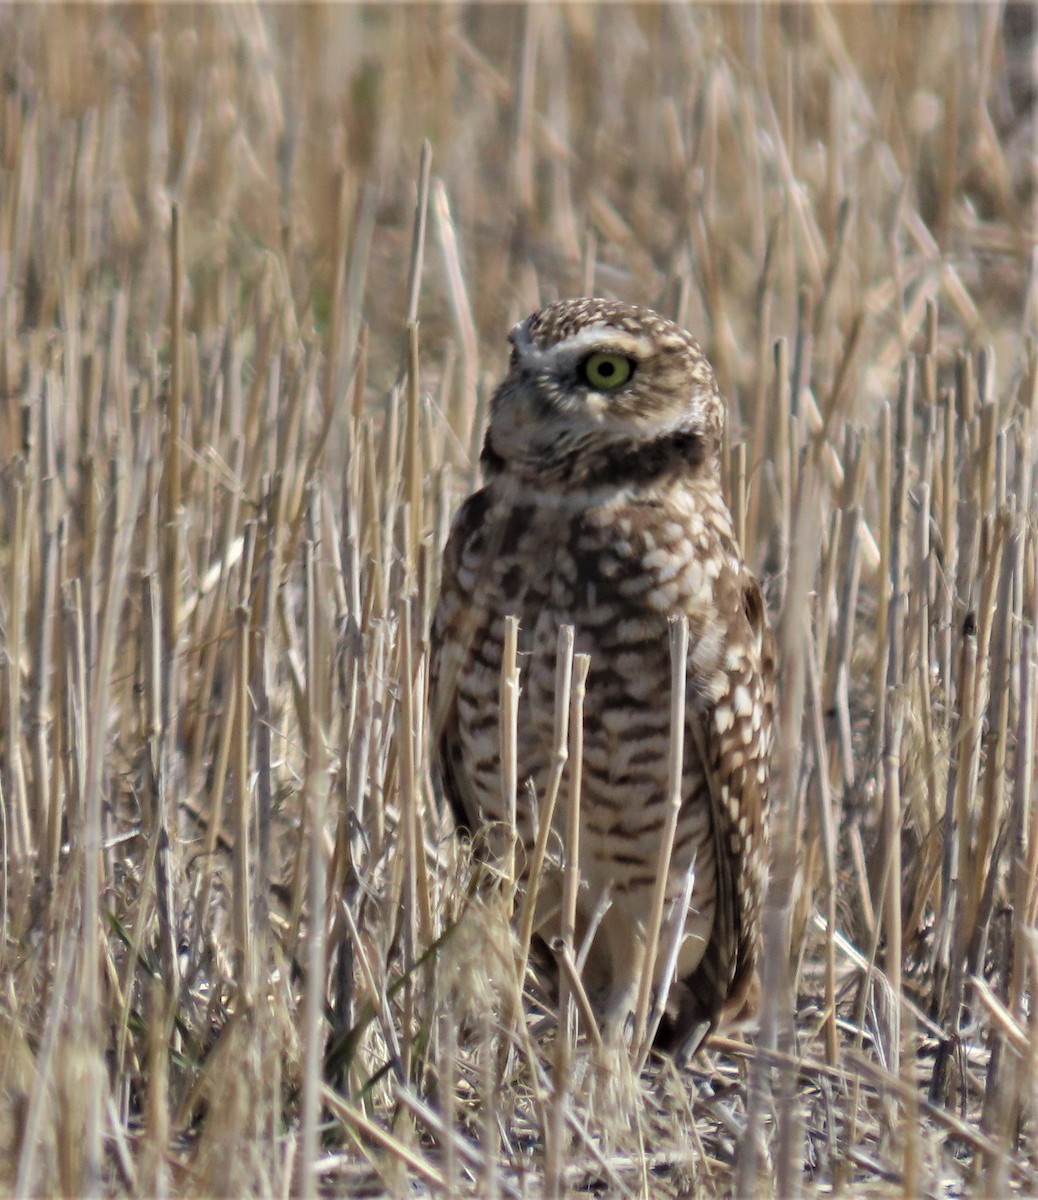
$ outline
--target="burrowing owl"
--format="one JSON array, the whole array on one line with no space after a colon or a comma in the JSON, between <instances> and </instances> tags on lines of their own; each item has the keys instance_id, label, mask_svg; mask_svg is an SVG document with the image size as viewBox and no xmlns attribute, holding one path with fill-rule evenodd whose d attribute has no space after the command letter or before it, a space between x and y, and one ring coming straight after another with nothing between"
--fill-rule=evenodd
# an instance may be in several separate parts
<instances>
[{"instance_id":1,"label":"burrowing owl","mask_svg":"<svg viewBox=\"0 0 1038 1200\"><path fill-rule=\"evenodd\" d=\"M656 1044L666 1049L693 1050L706 1032L753 1006L766 864L765 816L772 731L773 645L758 584L742 559L721 490L720 459L725 410L711 366L689 333L649 310L596 298L554 302L514 328L509 373L493 397L482 459L485 484L458 511L444 554L441 590L433 624L431 702L441 783L461 825L473 831L507 819L500 765L500 678L504 618L514 614L520 621L517 825L528 854L536 833L536 799L544 796L551 764L557 634L561 625L574 625L577 650L591 655L585 705L578 917L584 930L607 902L592 943L583 978L602 1019L624 1018L640 975L642 935L650 911L665 817L671 676L667 618L684 613L689 627L683 797L667 887L667 903L682 895L692 869L694 882L677 964ZM540 933L552 936L551 913L545 914Z\"/></svg>"}]
</instances>

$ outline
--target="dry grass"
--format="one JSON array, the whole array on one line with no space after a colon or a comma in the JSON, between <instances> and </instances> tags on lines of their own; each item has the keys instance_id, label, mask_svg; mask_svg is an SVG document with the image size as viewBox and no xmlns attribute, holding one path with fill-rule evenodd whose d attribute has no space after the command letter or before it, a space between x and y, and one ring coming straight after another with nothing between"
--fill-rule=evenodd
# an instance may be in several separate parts
<instances>
[{"instance_id":1,"label":"dry grass","mask_svg":"<svg viewBox=\"0 0 1038 1200\"><path fill-rule=\"evenodd\" d=\"M7 1193L456 1195L999 1194L1038 1192L1038 789L1035 782L1038 428L1034 206L1026 39L998 7L243 7L7 8L0 12L0 764L4 904L0 934L0 1189ZM576 1022L557 1030L553 1007L518 987L509 884L488 892L438 810L428 782L427 628L440 548L455 500L473 482L482 412L511 323L549 297L590 291L655 305L699 333L732 404L729 488L750 558L765 576L783 665L764 1014L752 1038L715 1041L689 1072L603 1061Z\"/></svg>"}]
</instances>

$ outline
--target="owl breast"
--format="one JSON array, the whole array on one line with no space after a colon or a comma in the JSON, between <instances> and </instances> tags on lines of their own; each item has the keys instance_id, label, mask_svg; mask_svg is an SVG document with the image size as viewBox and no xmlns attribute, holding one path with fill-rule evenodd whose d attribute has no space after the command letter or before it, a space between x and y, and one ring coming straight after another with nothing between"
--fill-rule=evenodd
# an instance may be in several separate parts
<instances>
[{"instance_id":1,"label":"owl breast","mask_svg":"<svg viewBox=\"0 0 1038 1200\"><path fill-rule=\"evenodd\" d=\"M584 711L579 908L585 922L604 900L608 905L588 961L587 985L610 1010L622 1006L641 969L631 939L646 916L657 873L667 796L671 679L668 620L675 613L687 616L690 630L682 804L667 884L668 902L682 893L691 870L694 884L678 961L680 975L694 971L710 939L716 904L715 842L706 765L701 760L693 727L724 692L723 652L727 631L721 602L740 568L723 504L677 487L668 494L635 501L621 495L584 507L547 500L519 503L476 498L481 519L456 527L457 579L470 620L471 644L460 650L457 667L456 775L464 781L463 812L470 829L509 820L501 786L499 704L504 618L513 614L520 620L517 825L528 862L538 823L538 804L547 789L555 720L556 652L560 627L574 626L576 651L591 655ZM553 820L561 847L566 812L561 802ZM551 913L552 879L548 876L544 909ZM547 938L554 932L550 915L540 931Z\"/></svg>"}]
</instances>

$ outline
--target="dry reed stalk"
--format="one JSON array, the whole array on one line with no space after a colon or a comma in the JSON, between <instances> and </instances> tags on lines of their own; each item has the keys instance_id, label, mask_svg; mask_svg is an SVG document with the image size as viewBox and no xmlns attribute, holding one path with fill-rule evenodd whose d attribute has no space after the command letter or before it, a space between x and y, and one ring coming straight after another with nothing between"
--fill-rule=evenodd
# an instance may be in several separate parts
<instances>
[{"instance_id":1,"label":"dry reed stalk","mask_svg":"<svg viewBox=\"0 0 1038 1200\"><path fill-rule=\"evenodd\" d=\"M814 554L818 551L817 522L818 472L812 456L801 477L795 523L791 528L792 561L785 591L784 618L778 633L778 671L783 683L777 714L772 802L774 817L771 881L765 906L760 1043L768 1049L784 1048L791 1038L792 1002L788 972L790 913L796 893L795 874L801 822L798 803L799 735L804 707L806 657L812 650L806 627L807 597L814 571ZM758 1140L769 1094L778 1089L780 1095L772 1100L776 1111L778 1144L783 1153L776 1165L778 1189L792 1184L794 1139L788 1124L796 1115L783 1108L782 1101L791 1084L788 1072L773 1085L765 1068L756 1064L750 1076L745 1134L737 1166L736 1189L745 1193L755 1189L760 1160Z\"/></svg>"},{"instance_id":2,"label":"dry reed stalk","mask_svg":"<svg viewBox=\"0 0 1038 1200\"><path fill-rule=\"evenodd\" d=\"M346 173L340 166L337 172L337 197L333 246L333 270L328 334L324 364L323 389L326 409L335 410L342 391L342 375L344 364L349 358L347 323L347 312L351 315L359 313L360 305L355 308L346 302L347 257L349 253L351 265L354 257L348 246L349 235L357 231L357 210L351 227L348 217L349 181ZM345 425L349 444L354 447L356 431L352 421Z\"/></svg>"},{"instance_id":3,"label":"dry reed stalk","mask_svg":"<svg viewBox=\"0 0 1038 1200\"><path fill-rule=\"evenodd\" d=\"M509 182L512 203L516 212L522 214L532 210L534 197L533 162L531 131L538 28L541 14L531 7L523 13L517 88L515 97L512 164Z\"/></svg>"},{"instance_id":4,"label":"dry reed stalk","mask_svg":"<svg viewBox=\"0 0 1038 1200\"><path fill-rule=\"evenodd\" d=\"M1038 672L1035 634L1032 627L1023 644L1031 651L1023 660L1021 698L1017 744L1017 769L1013 802L1019 807L1025 826L1024 832L1026 848L1025 870L1022 896L1014 889L1017 898L1023 901L1020 911L1022 923L1032 926L1038 919L1038 806L1033 803L1035 793L1038 788L1032 772L1022 768L1035 762L1034 754L1038 739L1038 703L1036 699L1036 676Z\"/></svg>"},{"instance_id":5,"label":"dry reed stalk","mask_svg":"<svg viewBox=\"0 0 1038 1200\"><path fill-rule=\"evenodd\" d=\"M850 710L851 658L861 575L861 555L859 551L859 533L862 527L861 508L856 506L850 512L845 533L846 543L843 578L839 604L839 620L833 666L831 701L837 711L838 735L843 787L849 788L855 780L854 748Z\"/></svg>"},{"instance_id":6,"label":"dry reed stalk","mask_svg":"<svg viewBox=\"0 0 1038 1200\"><path fill-rule=\"evenodd\" d=\"M491 393L491 384L487 376L481 376L476 392L475 403L471 426L471 437L468 449L469 468L467 486L469 492L476 490L480 479L480 454L483 436L486 425Z\"/></svg>"},{"instance_id":7,"label":"dry reed stalk","mask_svg":"<svg viewBox=\"0 0 1038 1200\"><path fill-rule=\"evenodd\" d=\"M163 648L165 660L171 669L176 659L180 618L179 605L181 568L183 553L183 525L181 447L184 427L183 412L183 297L184 254L182 220L179 205L173 204L171 211L170 241L171 313L170 332L171 352L168 429L163 477L163 592L165 599L163 610ZM164 732L172 723L171 696L168 691L164 697L163 726Z\"/></svg>"},{"instance_id":8,"label":"dry reed stalk","mask_svg":"<svg viewBox=\"0 0 1038 1200\"><path fill-rule=\"evenodd\" d=\"M236 716L237 692L232 687L227 693L214 762L214 785L207 817L206 838L202 857L205 865L198 899L199 931L207 927L214 872L214 856L223 825L224 795L237 723ZM212 673L216 670L216 642L210 659Z\"/></svg>"},{"instance_id":9,"label":"dry reed stalk","mask_svg":"<svg viewBox=\"0 0 1038 1200\"><path fill-rule=\"evenodd\" d=\"M1001 618L992 635L991 668L985 748L985 769L980 811L973 854L977 871L973 888L975 906L968 918L972 932L967 953L966 971L971 975L979 970L995 901L995 890L1001 874L1000 868L1008 829L1004 807L1004 798L1010 704L1013 682L1011 620L1017 556L1013 548L1018 535L1012 530L1009 514L1002 510L999 517L1005 518L1005 533L995 603Z\"/></svg>"},{"instance_id":10,"label":"dry reed stalk","mask_svg":"<svg viewBox=\"0 0 1038 1200\"><path fill-rule=\"evenodd\" d=\"M277 554L281 531L273 517L274 499L269 481L265 487L260 519L256 524L257 536L254 573L249 582L249 603L247 613L249 647L247 685L238 698L243 726L251 730L252 751L247 787L252 790L253 802L250 820L253 836L248 844L253 854L249 919L252 927L250 940L256 965L266 960L269 923L269 892L261 883L269 878L271 861L271 829L273 805L271 711L269 696L269 651L273 608L276 589ZM246 731L240 751L243 757L239 761L243 764L249 757L248 735Z\"/></svg>"},{"instance_id":11,"label":"dry reed stalk","mask_svg":"<svg viewBox=\"0 0 1038 1200\"><path fill-rule=\"evenodd\" d=\"M83 1040L85 1087L84 1158L76 1184L87 1195L97 1195L101 1187L101 1163L102 1066L97 1054L104 1020L100 992L100 860L102 848L102 779L104 771L107 714L113 674L118 618L125 591L132 535L141 500L151 430L143 430L136 460L130 462L130 490L114 516L114 528L105 572L108 582L90 696L90 711L80 835L81 927L78 991L81 1026L77 1033Z\"/></svg>"},{"instance_id":12,"label":"dry reed stalk","mask_svg":"<svg viewBox=\"0 0 1038 1200\"><path fill-rule=\"evenodd\" d=\"M26 465L23 459L15 464L13 532L11 552L11 591L8 608L10 645L14 648L14 654L8 653L5 672L7 681L5 714L8 730L19 730L22 722L21 653L25 634L27 563ZM5 883L12 858L20 877L34 851L33 827L38 823L30 812L21 749L21 738L13 740L5 766L3 788L6 795L4 830Z\"/></svg>"},{"instance_id":13,"label":"dry reed stalk","mask_svg":"<svg viewBox=\"0 0 1038 1200\"><path fill-rule=\"evenodd\" d=\"M537 809L537 835L528 870L527 882L523 897L518 930L518 963L517 978L521 990L524 985L535 921L537 900L548 844L552 831L557 801L569 755L575 632L572 625L564 625L559 628L556 659L554 730L551 770L546 792Z\"/></svg>"},{"instance_id":14,"label":"dry reed stalk","mask_svg":"<svg viewBox=\"0 0 1038 1200\"><path fill-rule=\"evenodd\" d=\"M468 1150L468 1143L457 1134L457 1028L452 1013L442 1013L437 1031L438 1076L442 1086L439 1118L443 1132L441 1136L444 1146L443 1172L447 1194L456 1194L460 1189L460 1180L458 1170L458 1158L467 1155L461 1148Z\"/></svg>"},{"instance_id":15,"label":"dry reed stalk","mask_svg":"<svg viewBox=\"0 0 1038 1200\"><path fill-rule=\"evenodd\" d=\"M980 777L983 739L982 714L987 705L991 686L991 640L994 623L997 590L1008 527L1008 516L1002 512L993 528L991 540L986 553L981 552L985 567L977 614L975 689L970 704L972 720L968 730L968 761L965 776L972 798L976 793ZM967 794L964 788L960 790L959 822L965 834L960 841L960 881L964 884L963 937L970 938L976 926L983 890L982 876L985 864L984 857L990 837L990 816L986 820L983 806L978 814L967 811ZM964 944L960 952L966 953Z\"/></svg>"},{"instance_id":16,"label":"dry reed stalk","mask_svg":"<svg viewBox=\"0 0 1038 1200\"><path fill-rule=\"evenodd\" d=\"M790 381L787 343L784 338L778 338L773 347L773 382L772 404L776 415L777 441L773 461L775 465L777 490L780 507L778 530L779 545L777 549L779 560L784 563L789 561L792 532L793 501L792 480L792 459L794 450L790 441L791 419ZM785 590L788 586L788 575L781 578L783 592L782 603L785 608Z\"/></svg>"},{"instance_id":17,"label":"dry reed stalk","mask_svg":"<svg viewBox=\"0 0 1038 1200\"><path fill-rule=\"evenodd\" d=\"M819 682L816 658L809 653L806 657L807 696L811 712L811 728L817 765L817 785L815 789L824 875L826 928L824 974L824 1020L827 1060L831 1065L838 1066L840 1052L837 1027L836 964L835 934L837 910L837 840L832 811L833 807Z\"/></svg>"},{"instance_id":18,"label":"dry reed stalk","mask_svg":"<svg viewBox=\"0 0 1038 1200\"><path fill-rule=\"evenodd\" d=\"M491 1013L487 1012L483 1016L481 1023L481 1043L479 1060L481 1071L479 1082L483 1100L481 1127L483 1158L480 1180L482 1194L497 1197L499 1190L499 1178L498 1157L501 1145L501 1134L496 1122L496 1106L492 1099L497 1093L498 1080L494 1078L496 1057L492 1052L493 1029Z\"/></svg>"},{"instance_id":19,"label":"dry reed stalk","mask_svg":"<svg viewBox=\"0 0 1038 1200\"><path fill-rule=\"evenodd\" d=\"M169 1037L172 1011L174 1006L173 997L158 980L152 980L149 999L150 1017L147 1068L148 1083L145 1116L145 1128L146 1145L141 1164L141 1187L155 1196L166 1194L169 1189L168 1169L163 1152L169 1141Z\"/></svg>"},{"instance_id":20,"label":"dry reed stalk","mask_svg":"<svg viewBox=\"0 0 1038 1200\"><path fill-rule=\"evenodd\" d=\"M159 953L163 977L168 994L175 994L179 981L173 910L171 865L169 861L168 819L165 811L167 790L166 745L162 721L164 686L168 678L163 669L163 635L158 587L154 573L144 575L141 589L144 710L144 729L147 739L146 772L147 776L145 826L150 843L148 865L155 870L155 895L159 929Z\"/></svg>"},{"instance_id":21,"label":"dry reed stalk","mask_svg":"<svg viewBox=\"0 0 1038 1200\"><path fill-rule=\"evenodd\" d=\"M730 486L729 498L735 536L740 547L745 547L746 528L747 478L746 443L741 441L732 448L729 474Z\"/></svg>"},{"instance_id":22,"label":"dry reed stalk","mask_svg":"<svg viewBox=\"0 0 1038 1200\"><path fill-rule=\"evenodd\" d=\"M412 238L412 251L409 265L407 291L406 325L410 326L417 321L427 222L432 156L432 143L426 139L422 142Z\"/></svg>"},{"instance_id":23,"label":"dry reed stalk","mask_svg":"<svg viewBox=\"0 0 1038 1200\"><path fill-rule=\"evenodd\" d=\"M647 925L642 932L642 957L636 1002L632 1040L633 1060L636 1073L640 1074L649 1053L655 1030L646 1030L656 966L675 836L682 802L685 754L686 681L689 637L687 617L670 620L671 693L666 808L657 861L656 877ZM661 990L669 989L669 979L659 984ZM679 912L676 919L683 920Z\"/></svg>"},{"instance_id":24,"label":"dry reed stalk","mask_svg":"<svg viewBox=\"0 0 1038 1200\"><path fill-rule=\"evenodd\" d=\"M569 1145L567 1134L570 1113L568 1103L569 1076L568 1071L568 1059L563 1048L566 1036L560 1020L555 1056L553 1079L553 1089L544 1128L544 1185L548 1195L563 1195L565 1165L569 1156Z\"/></svg>"},{"instance_id":25,"label":"dry reed stalk","mask_svg":"<svg viewBox=\"0 0 1038 1200\"><path fill-rule=\"evenodd\" d=\"M377 978L373 965L350 910L344 907L342 913L364 982L379 1019L381 1031L385 1039L393 1069L402 1076L402 1052L398 1041L395 1024L392 1019L387 990Z\"/></svg>"},{"instance_id":26,"label":"dry reed stalk","mask_svg":"<svg viewBox=\"0 0 1038 1200\"><path fill-rule=\"evenodd\" d=\"M409 568L409 583L413 580L413 573L424 529L424 495L420 467L421 455L419 443L421 418L420 395L418 327L416 323L410 323L407 330L407 369L406 420L404 436L403 481L403 497L407 507L407 535L403 557Z\"/></svg>"},{"instance_id":27,"label":"dry reed stalk","mask_svg":"<svg viewBox=\"0 0 1038 1200\"><path fill-rule=\"evenodd\" d=\"M18 1194L29 1194L35 1185L36 1159L42 1136L45 1109L52 1101L54 1060L59 1047L59 1035L68 1016L62 1009L69 1001L74 985L72 976L75 960L75 939L67 935L61 943L43 1029L44 1037L40 1047L35 1082L24 1119L26 1127L17 1168L16 1183Z\"/></svg>"},{"instance_id":28,"label":"dry reed stalk","mask_svg":"<svg viewBox=\"0 0 1038 1200\"><path fill-rule=\"evenodd\" d=\"M500 696L501 795L503 811L508 814L507 839L503 870L509 916L512 910L518 882L516 870L516 851L519 834L516 809L518 785L518 768L517 764L520 675L517 661L519 630L519 619L514 616L507 616L505 622L501 669ZM520 975L519 983L521 992L522 979Z\"/></svg>"},{"instance_id":29,"label":"dry reed stalk","mask_svg":"<svg viewBox=\"0 0 1038 1200\"><path fill-rule=\"evenodd\" d=\"M234 927L236 974L241 981L246 995L251 996L255 983L253 946L250 914L252 910L251 851L251 819L249 802L250 766L249 741L249 721L250 701L248 687L250 660L249 614L247 606L242 602L236 610L236 645L234 683L234 721L230 738L234 784L232 792L231 823L233 842L233 888L232 911ZM250 526L248 540L250 551L254 543L254 527ZM250 552L244 561L251 567L252 557ZM247 586L247 577L243 574L243 584Z\"/></svg>"},{"instance_id":30,"label":"dry reed stalk","mask_svg":"<svg viewBox=\"0 0 1038 1200\"><path fill-rule=\"evenodd\" d=\"M834 585L839 563L839 553L842 543L843 510L835 507L830 515L827 539L823 548L823 564L816 615L816 637L819 649L819 666L826 678L832 673L828 667L828 651L832 640L829 635L829 631L833 602Z\"/></svg>"},{"instance_id":31,"label":"dry reed stalk","mask_svg":"<svg viewBox=\"0 0 1038 1200\"><path fill-rule=\"evenodd\" d=\"M405 1169L441 1191L444 1187L444 1180L442 1175L402 1141L387 1131L342 1097L332 1088L322 1086L320 1101L341 1120L344 1128L353 1136L360 1134L389 1151Z\"/></svg>"},{"instance_id":32,"label":"dry reed stalk","mask_svg":"<svg viewBox=\"0 0 1038 1200\"><path fill-rule=\"evenodd\" d=\"M326 808L330 782L327 742L331 648L326 644L327 622L318 620L319 606L315 541L312 537L304 543L304 566L307 702L307 774L304 781L309 829L306 866L310 920L307 939L307 970L303 1016L304 1065L298 1155L295 1165L296 1192L312 1198L317 1193L316 1165L320 1108L320 1083L324 1053L324 1018L326 963L325 919L328 876L324 851Z\"/></svg>"},{"instance_id":33,"label":"dry reed stalk","mask_svg":"<svg viewBox=\"0 0 1038 1200\"><path fill-rule=\"evenodd\" d=\"M62 782L62 766L64 759L62 740L63 727L60 718L60 700L64 694L61 685L63 670L62 637L57 585L63 546L66 536L66 520L63 515L58 521L53 559L45 555L45 566L41 589L40 641L37 653L37 662L41 677L44 673L54 680L52 705L48 705L49 690L41 686L38 693L40 719L35 747L34 771L38 786L47 793L47 822L42 845L48 891L53 895L57 889L61 847L63 803L67 798Z\"/></svg>"},{"instance_id":34,"label":"dry reed stalk","mask_svg":"<svg viewBox=\"0 0 1038 1200\"><path fill-rule=\"evenodd\" d=\"M282 476L279 482L277 514L274 525L280 563L289 564L295 560L305 523L310 513L309 490L322 463L332 424L337 414L336 406L327 395L320 425L308 450L301 446L303 424L308 410L317 406L317 388L318 356L311 352L304 363L297 365L288 417L285 422L277 456ZM301 460L303 465L293 471L291 465Z\"/></svg>"},{"instance_id":35,"label":"dry reed stalk","mask_svg":"<svg viewBox=\"0 0 1038 1200\"><path fill-rule=\"evenodd\" d=\"M433 204L447 281L448 295L461 349L462 366L460 392L460 412L456 412L453 404L446 408L446 430L449 435L453 430L459 449L467 446L481 431L475 430L467 424L467 418L474 415L479 367L478 337L459 252L456 228L451 216L448 197L442 180L438 179L433 183Z\"/></svg>"},{"instance_id":36,"label":"dry reed stalk","mask_svg":"<svg viewBox=\"0 0 1038 1200\"><path fill-rule=\"evenodd\" d=\"M563 835L562 895L558 949L565 959L572 960L575 941L577 894L579 886L580 805L583 757L583 715L590 661L589 655L574 653L573 657L567 721L568 736L569 788ZM591 1009L587 1002L575 1000L575 991L581 991L578 971L560 971L558 1014L553 1060L553 1086L545 1132L545 1185L557 1194L561 1191L565 1159L568 1155L567 1131L571 1109L572 1072L575 1050L572 1016L575 1005L585 1014ZM560 727L556 716L556 734Z\"/></svg>"},{"instance_id":37,"label":"dry reed stalk","mask_svg":"<svg viewBox=\"0 0 1038 1200\"><path fill-rule=\"evenodd\" d=\"M67 797L66 819L73 830L81 830L83 822L83 804L85 792L86 749L89 681L87 668L81 579L77 578L63 585L62 614L64 661L63 695L65 774Z\"/></svg>"},{"instance_id":38,"label":"dry reed stalk","mask_svg":"<svg viewBox=\"0 0 1038 1200\"><path fill-rule=\"evenodd\" d=\"M571 955L575 946L577 899L580 883L580 831L583 752L583 717L587 678L591 667L590 656L577 653L573 657L568 724L569 743L568 760L570 770L563 842L564 863L562 875L562 901L559 938ZM570 1024L571 1014L571 991L564 985L560 987L558 1045L565 1049L568 1057L572 1056Z\"/></svg>"},{"instance_id":39,"label":"dry reed stalk","mask_svg":"<svg viewBox=\"0 0 1038 1200\"><path fill-rule=\"evenodd\" d=\"M883 730L883 795L882 840L884 851L883 885L879 892L881 917L878 931L882 931L885 940L884 971L895 997L901 995L902 938L903 931L901 834L902 806L900 775L900 752L904 729L904 706L897 695L887 702ZM899 1008L893 1004L885 1015L889 1019L884 1050L886 1063L893 1074L900 1074L901 1033ZM892 627L898 627L900 614L895 607ZM896 650L891 650L891 664L895 662ZM891 685L892 692L897 685Z\"/></svg>"},{"instance_id":40,"label":"dry reed stalk","mask_svg":"<svg viewBox=\"0 0 1038 1200\"><path fill-rule=\"evenodd\" d=\"M561 984L566 988L566 994L575 1006L577 1013L591 1043L596 1050L601 1051L605 1045L602 1038L595 1013L582 982L580 959L575 960L571 948L562 937L551 938L549 946L559 967Z\"/></svg>"},{"instance_id":41,"label":"dry reed stalk","mask_svg":"<svg viewBox=\"0 0 1038 1200\"><path fill-rule=\"evenodd\" d=\"M400 723L402 851L406 865L405 872L406 884L405 901L409 915L411 939L410 952L413 961L417 960L420 946L429 946L435 936L422 832L420 773L416 752L421 744L415 697L424 695L423 672L414 663L412 628L412 614L410 597L404 597L400 620L401 674Z\"/></svg>"},{"instance_id":42,"label":"dry reed stalk","mask_svg":"<svg viewBox=\"0 0 1038 1200\"><path fill-rule=\"evenodd\" d=\"M444 1175L444 1196L456 1194L460 1182L454 1161L459 1158L475 1171L486 1172L486 1157L473 1148L465 1138L460 1136L449 1119L440 1116L425 1102L406 1088L398 1086L395 1093L399 1102L411 1111L413 1115L424 1124L443 1145L445 1158ZM500 1192L508 1197L518 1197L522 1194L509 1185L507 1181L497 1181ZM497 1194L488 1190L487 1195Z\"/></svg>"}]
</instances>

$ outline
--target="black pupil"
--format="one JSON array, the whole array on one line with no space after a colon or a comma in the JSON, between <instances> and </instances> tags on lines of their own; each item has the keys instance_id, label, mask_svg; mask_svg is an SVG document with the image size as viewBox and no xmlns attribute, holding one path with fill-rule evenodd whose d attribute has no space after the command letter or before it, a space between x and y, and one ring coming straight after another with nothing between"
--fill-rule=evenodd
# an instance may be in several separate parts
<instances>
[{"instance_id":1,"label":"black pupil","mask_svg":"<svg viewBox=\"0 0 1038 1200\"><path fill-rule=\"evenodd\" d=\"M609 361L605 361L600 364L598 369L600 375L607 378L613 375L616 370L615 364Z\"/></svg>"}]
</instances>

